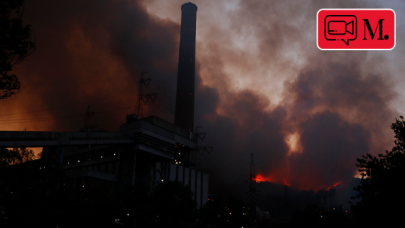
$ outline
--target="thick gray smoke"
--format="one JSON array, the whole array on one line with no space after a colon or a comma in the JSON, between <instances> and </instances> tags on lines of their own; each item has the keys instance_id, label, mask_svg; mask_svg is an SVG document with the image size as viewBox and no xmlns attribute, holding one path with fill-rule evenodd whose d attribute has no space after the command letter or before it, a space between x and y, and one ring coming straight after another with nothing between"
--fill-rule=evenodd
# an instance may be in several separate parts
<instances>
[{"instance_id":1,"label":"thick gray smoke","mask_svg":"<svg viewBox=\"0 0 405 228\"><path fill-rule=\"evenodd\" d=\"M340 181L344 184L356 174L355 159L368 152L378 154L389 148L392 138L389 126L397 114L390 104L397 98L393 79L384 54L365 52L332 52L320 51L315 44L316 12L321 8L378 7L369 3L348 1L316 1L296 2L255 0L251 1L195 1L198 7L197 18L196 111L195 122L208 135L201 145L214 146L213 153L200 156L201 168L210 174L211 193L222 193L237 190L248 191L245 182L249 176L250 154L254 152L256 171L263 179L278 183L288 182L292 187L304 189L323 189ZM182 1L111 1L107 0L81 1L56 1L42 0L26 3L26 21L33 25L39 50L16 69L24 88L15 98L2 101L0 114L28 112L22 115L3 116L0 122L12 121L16 123L0 124L2 130L50 130L76 131L83 125L85 108L91 104L96 112L90 123L111 131L117 131L126 114L133 112L136 101L140 73L147 70L152 81L148 92L158 92L158 100L144 107L144 116L155 115L173 122L179 41L181 7ZM24 122L19 119L46 118L46 121ZM177 20L163 16L159 12L177 16ZM154 11L156 5L160 6L160 11ZM43 112L30 112L44 109L48 110ZM295 140L289 141L293 134Z\"/></svg>"}]
</instances>

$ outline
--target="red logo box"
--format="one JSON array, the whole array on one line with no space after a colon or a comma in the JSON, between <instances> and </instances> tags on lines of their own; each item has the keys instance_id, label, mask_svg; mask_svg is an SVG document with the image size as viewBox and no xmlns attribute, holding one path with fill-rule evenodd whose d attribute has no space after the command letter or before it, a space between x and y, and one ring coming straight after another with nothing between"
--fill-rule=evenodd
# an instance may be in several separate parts
<instances>
[{"instance_id":1,"label":"red logo box","mask_svg":"<svg viewBox=\"0 0 405 228\"><path fill-rule=\"evenodd\" d=\"M395 47L396 41L396 17L395 12L391 9L320 9L317 14L317 45L319 49L324 50L391 50Z\"/></svg>"}]
</instances>

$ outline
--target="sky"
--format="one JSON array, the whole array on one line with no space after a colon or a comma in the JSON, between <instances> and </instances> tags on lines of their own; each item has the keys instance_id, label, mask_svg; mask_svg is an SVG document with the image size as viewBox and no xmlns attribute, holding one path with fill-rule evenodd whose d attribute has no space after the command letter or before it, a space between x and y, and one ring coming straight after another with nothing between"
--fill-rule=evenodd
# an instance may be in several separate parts
<instances>
[{"instance_id":1,"label":"sky","mask_svg":"<svg viewBox=\"0 0 405 228\"><path fill-rule=\"evenodd\" d=\"M390 126L405 110L404 76L405 66L401 61L405 53L404 15L405 3L398 1L333 1L195 0L197 6L196 89L195 125L208 134L200 145L214 147L213 153L199 156L200 168L210 174L210 185L224 190L242 188L249 175L250 158L253 152L256 172L262 179L281 184L285 181L295 188L320 190L339 182L343 185L357 175L356 159L367 153L376 155L392 148L394 136ZM186 1L170 0L137 0L115 1L111 0L65 1L38 0L26 2L24 20L32 26L37 49L28 59L14 68L22 84L21 92L8 99L0 100L0 131L77 131L83 126L86 107L90 105L95 114L90 120L90 124L109 131L118 131L127 114L135 112L139 76L144 70L152 80L147 92L158 92L157 100L143 107L144 116L154 115L173 123L180 32L181 6ZM320 51L316 44L316 14L320 8L392 8L396 13L396 47L390 51Z\"/></svg>"}]
</instances>

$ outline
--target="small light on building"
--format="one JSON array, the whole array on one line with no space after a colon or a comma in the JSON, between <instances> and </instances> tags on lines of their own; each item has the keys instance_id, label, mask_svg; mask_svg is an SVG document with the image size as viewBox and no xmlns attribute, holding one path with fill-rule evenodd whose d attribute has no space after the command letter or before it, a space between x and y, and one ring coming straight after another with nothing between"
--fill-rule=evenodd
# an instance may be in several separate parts
<instances>
[{"instance_id":1,"label":"small light on building","mask_svg":"<svg viewBox=\"0 0 405 228\"><path fill-rule=\"evenodd\" d=\"M218 219L220 216L221 215L218 215Z\"/></svg>"},{"instance_id":2,"label":"small light on building","mask_svg":"<svg viewBox=\"0 0 405 228\"><path fill-rule=\"evenodd\" d=\"M69 162L66 163L69 164Z\"/></svg>"},{"instance_id":3,"label":"small light on building","mask_svg":"<svg viewBox=\"0 0 405 228\"><path fill-rule=\"evenodd\" d=\"M332 209L335 210L335 208Z\"/></svg>"},{"instance_id":4,"label":"small light on building","mask_svg":"<svg viewBox=\"0 0 405 228\"><path fill-rule=\"evenodd\" d=\"M82 187L84 188L84 184Z\"/></svg>"},{"instance_id":5,"label":"small light on building","mask_svg":"<svg viewBox=\"0 0 405 228\"><path fill-rule=\"evenodd\" d=\"M161 182L164 182L164 179L161 179Z\"/></svg>"},{"instance_id":6,"label":"small light on building","mask_svg":"<svg viewBox=\"0 0 405 228\"><path fill-rule=\"evenodd\" d=\"M246 213L243 213L243 215L246 215Z\"/></svg>"},{"instance_id":7,"label":"small light on building","mask_svg":"<svg viewBox=\"0 0 405 228\"><path fill-rule=\"evenodd\" d=\"M229 213L230 215L232 214L230 213Z\"/></svg>"},{"instance_id":8,"label":"small light on building","mask_svg":"<svg viewBox=\"0 0 405 228\"><path fill-rule=\"evenodd\" d=\"M41 167L38 168L41 169Z\"/></svg>"},{"instance_id":9,"label":"small light on building","mask_svg":"<svg viewBox=\"0 0 405 228\"><path fill-rule=\"evenodd\" d=\"M115 152L114 155L115 156L116 156Z\"/></svg>"},{"instance_id":10,"label":"small light on building","mask_svg":"<svg viewBox=\"0 0 405 228\"><path fill-rule=\"evenodd\" d=\"M100 157L103 158L103 156Z\"/></svg>"},{"instance_id":11,"label":"small light on building","mask_svg":"<svg viewBox=\"0 0 405 228\"><path fill-rule=\"evenodd\" d=\"M321 219L323 217L321 214Z\"/></svg>"},{"instance_id":12,"label":"small light on building","mask_svg":"<svg viewBox=\"0 0 405 228\"><path fill-rule=\"evenodd\" d=\"M129 216L129 213L127 213L127 216Z\"/></svg>"},{"instance_id":13,"label":"small light on building","mask_svg":"<svg viewBox=\"0 0 405 228\"><path fill-rule=\"evenodd\" d=\"M78 163L80 163L80 160L78 160Z\"/></svg>"},{"instance_id":14,"label":"small light on building","mask_svg":"<svg viewBox=\"0 0 405 228\"><path fill-rule=\"evenodd\" d=\"M179 161L179 164L181 164L181 161Z\"/></svg>"},{"instance_id":15,"label":"small light on building","mask_svg":"<svg viewBox=\"0 0 405 228\"><path fill-rule=\"evenodd\" d=\"M180 155L181 155L181 153L177 153Z\"/></svg>"}]
</instances>

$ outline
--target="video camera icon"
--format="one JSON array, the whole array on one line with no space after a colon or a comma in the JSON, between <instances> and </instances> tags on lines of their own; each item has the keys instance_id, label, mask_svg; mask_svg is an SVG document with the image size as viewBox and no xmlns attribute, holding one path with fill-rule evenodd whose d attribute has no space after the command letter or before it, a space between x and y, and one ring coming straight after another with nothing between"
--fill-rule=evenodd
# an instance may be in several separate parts
<instances>
[{"instance_id":1,"label":"video camera icon","mask_svg":"<svg viewBox=\"0 0 405 228\"><path fill-rule=\"evenodd\" d=\"M357 17L353 15L328 15L325 17L325 21L324 25L325 25L324 31L325 31L324 35L326 40L333 41L338 41L342 40L348 47L349 45L349 41L351 40L355 40L357 37Z\"/></svg>"}]
</instances>

